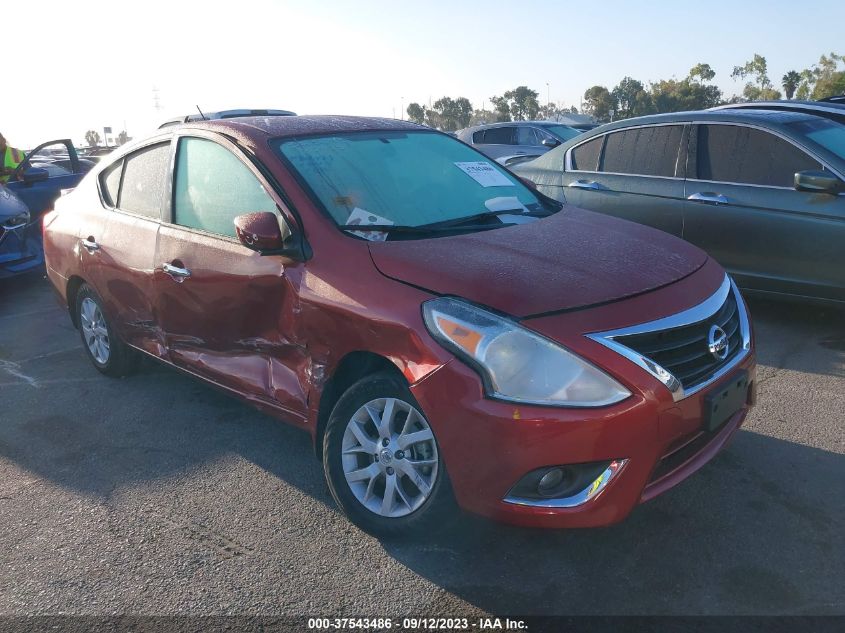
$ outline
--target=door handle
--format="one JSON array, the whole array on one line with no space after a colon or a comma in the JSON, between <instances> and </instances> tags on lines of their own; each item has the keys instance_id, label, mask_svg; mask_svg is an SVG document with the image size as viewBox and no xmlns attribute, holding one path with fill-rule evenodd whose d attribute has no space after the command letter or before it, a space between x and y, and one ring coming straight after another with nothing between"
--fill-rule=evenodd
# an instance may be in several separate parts
<instances>
[{"instance_id":1,"label":"door handle","mask_svg":"<svg viewBox=\"0 0 845 633\"><path fill-rule=\"evenodd\" d=\"M86 239L80 240L81 245L91 254L100 249L100 246L98 245L93 237L90 236Z\"/></svg>"},{"instance_id":2,"label":"door handle","mask_svg":"<svg viewBox=\"0 0 845 633\"><path fill-rule=\"evenodd\" d=\"M698 192L688 196L687 200L715 204L727 204L728 200L726 197L720 194L709 192Z\"/></svg>"},{"instance_id":3,"label":"door handle","mask_svg":"<svg viewBox=\"0 0 845 633\"><path fill-rule=\"evenodd\" d=\"M599 190L600 186L597 182L593 181L581 180L577 180L570 183L568 187L584 189L595 190Z\"/></svg>"},{"instance_id":4,"label":"door handle","mask_svg":"<svg viewBox=\"0 0 845 633\"><path fill-rule=\"evenodd\" d=\"M163 271L176 281L180 283L185 279L191 276L190 270L172 265L168 263L163 263L162 266Z\"/></svg>"}]
</instances>

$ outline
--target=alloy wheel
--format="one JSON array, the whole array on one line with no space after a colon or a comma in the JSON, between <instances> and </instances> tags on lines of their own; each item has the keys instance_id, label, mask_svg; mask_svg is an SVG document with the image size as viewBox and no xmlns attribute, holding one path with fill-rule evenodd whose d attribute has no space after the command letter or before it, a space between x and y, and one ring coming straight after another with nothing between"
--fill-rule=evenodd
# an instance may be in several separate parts
<instances>
[{"instance_id":1,"label":"alloy wheel","mask_svg":"<svg viewBox=\"0 0 845 633\"><path fill-rule=\"evenodd\" d=\"M396 398L374 399L360 407L347 423L342 442L342 465L345 477L351 491L362 505L379 516L393 518L409 515L421 507L430 496L438 475L439 457L433 432L420 412L407 402Z\"/></svg>"},{"instance_id":2,"label":"alloy wheel","mask_svg":"<svg viewBox=\"0 0 845 633\"><path fill-rule=\"evenodd\" d=\"M110 354L109 336L104 317L97 303L89 297L85 297L81 303L80 310L80 320L85 342L90 353L97 363L104 365L108 362Z\"/></svg>"}]
</instances>

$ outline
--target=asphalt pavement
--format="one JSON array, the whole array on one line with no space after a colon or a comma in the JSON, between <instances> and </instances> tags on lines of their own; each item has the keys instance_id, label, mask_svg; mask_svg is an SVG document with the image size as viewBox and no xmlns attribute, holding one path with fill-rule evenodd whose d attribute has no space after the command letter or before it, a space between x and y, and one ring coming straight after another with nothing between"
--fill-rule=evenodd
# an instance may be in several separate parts
<instances>
[{"instance_id":1,"label":"asphalt pavement","mask_svg":"<svg viewBox=\"0 0 845 633\"><path fill-rule=\"evenodd\" d=\"M492 614L845 614L845 313L811 306L752 301L758 348L759 403L730 447L701 471L671 491L636 509L628 520L611 528L567 531L523 530L462 515L438 532L410 540L381 542L350 525L333 503L306 435L167 367L146 360L135 376L107 379L89 365L77 333L42 277L0 281L0 614L113 614L430 616Z\"/></svg>"}]
</instances>

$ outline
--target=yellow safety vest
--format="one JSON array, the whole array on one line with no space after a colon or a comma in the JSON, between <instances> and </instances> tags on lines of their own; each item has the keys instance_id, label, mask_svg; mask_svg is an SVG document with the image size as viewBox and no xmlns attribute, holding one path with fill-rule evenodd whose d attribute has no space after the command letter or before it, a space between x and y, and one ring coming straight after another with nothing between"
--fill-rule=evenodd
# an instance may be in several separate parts
<instances>
[{"instance_id":1,"label":"yellow safety vest","mask_svg":"<svg viewBox=\"0 0 845 633\"><path fill-rule=\"evenodd\" d=\"M4 154L3 167L13 169L17 167L24 160L25 156L24 152L14 148L8 147L7 148ZM0 176L0 183L5 183L9 181L10 176Z\"/></svg>"}]
</instances>

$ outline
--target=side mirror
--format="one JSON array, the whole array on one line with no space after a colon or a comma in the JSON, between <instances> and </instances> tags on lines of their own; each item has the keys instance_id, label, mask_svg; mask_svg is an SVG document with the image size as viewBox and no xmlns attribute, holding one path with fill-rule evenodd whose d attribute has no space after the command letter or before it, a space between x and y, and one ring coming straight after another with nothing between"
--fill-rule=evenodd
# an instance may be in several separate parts
<instances>
[{"instance_id":1,"label":"side mirror","mask_svg":"<svg viewBox=\"0 0 845 633\"><path fill-rule=\"evenodd\" d=\"M277 214L270 212L255 212L237 216L234 221L237 236L241 244L262 254L282 254L285 250L285 240L289 238L291 234L285 222L280 223Z\"/></svg>"},{"instance_id":2,"label":"side mirror","mask_svg":"<svg viewBox=\"0 0 845 633\"><path fill-rule=\"evenodd\" d=\"M542 145L551 149L556 147L561 144L559 140L548 138L544 138L541 142Z\"/></svg>"},{"instance_id":3,"label":"side mirror","mask_svg":"<svg viewBox=\"0 0 845 633\"><path fill-rule=\"evenodd\" d=\"M49 172L45 169L33 167L23 170L23 183L30 184L47 180L49 177Z\"/></svg>"},{"instance_id":4,"label":"side mirror","mask_svg":"<svg viewBox=\"0 0 845 633\"><path fill-rule=\"evenodd\" d=\"M801 191L815 193L823 193L835 195L845 190L841 181L835 176L829 172L823 171L801 171L794 174L794 186L796 190Z\"/></svg>"}]
</instances>

